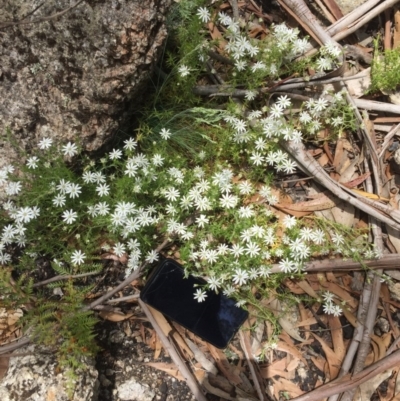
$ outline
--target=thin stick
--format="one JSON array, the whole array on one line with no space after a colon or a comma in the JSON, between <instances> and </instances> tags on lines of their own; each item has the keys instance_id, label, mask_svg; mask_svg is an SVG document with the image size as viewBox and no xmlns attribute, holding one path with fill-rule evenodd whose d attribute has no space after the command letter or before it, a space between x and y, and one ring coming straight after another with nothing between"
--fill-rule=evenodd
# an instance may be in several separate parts
<instances>
[{"instance_id":1,"label":"thin stick","mask_svg":"<svg viewBox=\"0 0 400 401\"><path fill-rule=\"evenodd\" d=\"M333 180L332 180L315 159L308 155L303 144L296 144L292 141L280 141L281 145L297 162L307 173L307 174L315 177L316 181L332 192L336 196L340 199L348 202L366 213L387 224L400 232L400 212L389 206L384 205L370 199L364 197L349 189ZM388 216L382 213L386 213Z\"/></svg>"},{"instance_id":2,"label":"thin stick","mask_svg":"<svg viewBox=\"0 0 400 401\"><path fill-rule=\"evenodd\" d=\"M326 18L332 25L336 20L334 16L332 14L327 8L321 0L316 0L317 5L318 4Z\"/></svg>"},{"instance_id":3,"label":"thin stick","mask_svg":"<svg viewBox=\"0 0 400 401\"><path fill-rule=\"evenodd\" d=\"M376 273L368 272L363 293L368 290L369 301L366 312L365 323L363 323L363 332L360 344L358 348L357 355L353 369L353 374L360 372L364 367L366 359L370 349L371 337L377 314L380 290L381 286L380 277L384 271L380 268ZM374 219L370 217L370 223L374 240L374 244L378 253L383 254L384 250L381 225ZM343 394L341 401L351 401L354 397L356 389L355 388ZM382 184L379 175L374 175L375 188L381 188ZM370 176L366 181L367 185L367 191L372 191L372 181ZM371 158L371 163L374 163L375 158ZM366 171L367 173L368 165L365 159L366 167L367 165ZM380 169L379 165L375 169ZM377 163L380 163L379 158Z\"/></svg>"},{"instance_id":4,"label":"thin stick","mask_svg":"<svg viewBox=\"0 0 400 401\"><path fill-rule=\"evenodd\" d=\"M356 23L350 26L346 29L340 32L333 36L333 40L339 41L343 39L353 33L359 29L378 15L387 9L393 7L396 3L400 1L400 0L387 0L382 3L366 14Z\"/></svg>"},{"instance_id":5,"label":"thin stick","mask_svg":"<svg viewBox=\"0 0 400 401\"><path fill-rule=\"evenodd\" d=\"M372 295L380 292L380 276L383 274L381 269L376 272L369 271L367 275L357 313L357 325L351 342L340 370L338 377L342 377L348 373L353 365L353 374L361 371L364 367L365 361L370 348L371 336L377 312L379 298ZM383 247L382 232L380 224L374 218L370 217L370 226L374 239L374 243L379 253L383 254ZM340 401L350 401L354 398L355 388L341 395ZM371 160L375 171L380 168L380 162L376 155L376 148L370 150L375 152ZM380 178L378 174L374 173L374 178L376 191L379 193L382 186ZM365 182L367 191L373 194L373 183L370 175ZM370 172L368 161L364 158L365 173ZM335 401L340 397L338 393L337 395L329 397L329 401ZM363 142L369 144L369 146L375 146L367 141ZM355 363L352 362L357 351ZM362 130L364 136L369 134Z\"/></svg>"},{"instance_id":6,"label":"thin stick","mask_svg":"<svg viewBox=\"0 0 400 401\"><path fill-rule=\"evenodd\" d=\"M0 23L0 29L2 29L18 25L21 25L34 24L58 18L64 15L81 4L84 0L78 0L75 4L60 12L54 14L47 17L43 17L33 20L29 21L21 20L23 21L11 22L11 21Z\"/></svg>"},{"instance_id":7,"label":"thin stick","mask_svg":"<svg viewBox=\"0 0 400 401\"><path fill-rule=\"evenodd\" d=\"M383 256L379 259L359 261L353 261L339 258L337 259L328 259L312 261L305 264L303 271L308 273L334 271L348 271L365 270L365 268L376 270L379 269L400 269L399 262L399 254L388 254ZM272 273L281 273L282 271L279 264L273 264L270 271Z\"/></svg>"},{"instance_id":8,"label":"thin stick","mask_svg":"<svg viewBox=\"0 0 400 401\"><path fill-rule=\"evenodd\" d=\"M235 63L230 59L229 58L219 54L220 53L214 52L216 51L209 50L207 54L212 58L225 64L230 65L234 65Z\"/></svg>"},{"instance_id":9,"label":"thin stick","mask_svg":"<svg viewBox=\"0 0 400 401\"><path fill-rule=\"evenodd\" d=\"M89 273L85 273L73 275L59 275L43 281L33 284L33 288L35 288L43 286L48 284L51 283L59 281L85 277L99 274L102 272L87 272Z\"/></svg>"},{"instance_id":10,"label":"thin stick","mask_svg":"<svg viewBox=\"0 0 400 401\"><path fill-rule=\"evenodd\" d=\"M137 300L138 299L140 295L138 294L134 294L132 295L126 296L113 299L107 301L106 303L108 304L112 304L116 303L125 302L133 300Z\"/></svg>"},{"instance_id":11,"label":"thin stick","mask_svg":"<svg viewBox=\"0 0 400 401\"><path fill-rule=\"evenodd\" d=\"M363 333L362 340L358 349L357 356L354 366L353 371L353 375L361 372L364 367L365 361L369 352L371 339L371 335L373 334L373 327L375 323L375 319L377 314L379 298L381 283L379 277L375 276L373 279L370 302L369 301L367 316L365 324ZM356 386L352 388L347 390L343 395L340 401L352 401L356 390Z\"/></svg>"},{"instance_id":12,"label":"thin stick","mask_svg":"<svg viewBox=\"0 0 400 401\"><path fill-rule=\"evenodd\" d=\"M395 349L398 344L399 344L400 340L400 336L396 338L393 342L388 349L386 353L386 356L390 355Z\"/></svg>"},{"instance_id":13,"label":"thin stick","mask_svg":"<svg viewBox=\"0 0 400 401\"><path fill-rule=\"evenodd\" d=\"M167 337L163 332L161 328L156 321L147 305L145 304L139 299L139 304L149 320L161 341L163 345L178 368L180 372L185 379L188 386L198 401L207 401L207 399L201 390L197 382L194 378L192 374L176 350L171 344Z\"/></svg>"},{"instance_id":14,"label":"thin stick","mask_svg":"<svg viewBox=\"0 0 400 401\"><path fill-rule=\"evenodd\" d=\"M270 92L283 91L291 89L296 89L303 88L311 86L319 85L323 85L337 82L348 81L361 78L367 76L368 74L362 72L355 75L346 77L338 77L326 79L321 79L315 80L311 79L307 81L303 80L300 82L291 83L289 82L268 91ZM260 90L263 92L266 90L264 88Z\"/></svg>"},{"instance_id":15,"label":"thin stick","mask_svg":"<svg viewBox=\"0 0 400 401\"><path fill-rule=\"evenodd\" d=\"M256 373L254 366L254 359L252 356L251 351L251 347L248 337L247 339L242 330L239 331L239 336L240 340L247 362L253 381L255 387L260 401L262 401L266 400L265 394L261 387L260 381Z\"/></svg>"},{"instance_id":16,"label":"thin stick","mask_svg":"<svg viewBox=\"0 0 400 401\"><path fill-rule=\"evenodd\" d=\"M22 19L23 20L24 20L35 13L35 12L45 4L45 1L44 1L41 3L36 7L25 15Z\"/></svg>"},{"instance_id":17,"label":"thin stick","mask_svg":"<svg viewBox=\"0 0 400 401\"><path fill-rule=\"evenodd\" d=\"M313 31L315 35L323 44L334 43L335 41L322 27L317 19L314 15L309 9L306 3L302 0L283 0L284 2L301 20L304 23Z\"/></svg>"},{"instance_id":18,"label":"thin stick","mask_svg":"<svg viewBox=\"0 0 400 401\"><path fill-rule=\"evenodd\" d=\"M347 349L346 354L339 372L338 378L344 377L350 370L353 363L354 358L357 352L358 348L363 336L365 319L367 313L368 305L370 301L371 291L367 291L367 288L371 288L370 284L369 286L364 286L364 288L360 300L357 313L357 325L354 330L353 336L349 346ZM338 393L329 397L328 401L336 401L339 397L341 393Z\"/></svg>"},{"instance_id":19,"label":"thin stick","mask_svg":"<svg viewBox=\"0 0 400 401\"><path fill-rule=\"evenodd\" d=\"M366 382L385 370L390 369L396 366L400 363L400 350L397 350L392 354L384 358L369 366L362 371L354 375L348 374L342 378L336 379L309 392L293 399L290 401L319 401L325 398L338 393L339 392L345 392Z\"/></svg>"},{"instance_id":20,"label":"thin stick","mask_svg":"<svg viewBox=\"0 0 400 401\"><path fill-rule=\"evenodd\" d=\"M333 36L342 30L346 28L350 24L357 20L364 15L376 5L381 1L379 0L370 0L356 8L351 12L343 17L327 28L327 33L332 36Z\"/></svg>"},{"instance_id":21,"label":"thin stick","mask_svg":"<svg viewBox=\"0 0 400 401\"><path fill-rule=\"evenodd\" d=\"M148 265L148 262L144 262L141 266L130 275L121 283L112 290L103 295L88 305L83 308L83 310L89 310L98 305L102 303L110 298L116 293L128 285L133 281L141 276L145 267ZM168 238L163 241L163 242L160 246L156 248L156 251L159 252L168 245L172 241Z\"/></svg>"},{"instance_id":22,"label":"thin stick","mask_svg":"<svg viewBox=\"0 0 400 401\"><path fill-rule=\"evenodd\" d=\"M379 159L382 160L383 157L386 151L386 150L390 143L392 138L396 135L397 135L400 129L400 124L398 124L398 125L391 129L391 131L386 135L383 143L381 147L381 151L379 155Z\"/></svg>"},{"instance_id":23,"label":"thin stick","mask_svg":"<svg viewBox=\"0 0 400 401\"><path fill-rule=\"evenodd\" d=\"M9 344L4 345L0 347L0 354L2 354L13 351L14 350L22 347L30 343L31 341L32 340L28 337L22 337L16 341Z\"/></svg>"},{"instance_id":24,"label":"thin stick","mask_svg":"<svg viewBox=\"0 0 400 401\"><path fill-rule=\"evenodd\" d=\"M301 82L287 83L283 83L278 86L274 86L266 88L255 89L260 93L279 92L319 85L323 85L331 83L354 80L368 75L362 72L354 76L342 77L338 77L326 79L311 79L307 81L301 79ZM244 97L248 91L244 89L236 89L228 85L208 85L206 86L195 86L192 90L194 94L201 96L221 96Z\"/></svg>"},{"instance_id":25,"label":"thin stick","mask_svg":"<svg viewBox=\"0 0 400 401\"><path fill-rule=\"evenodd\" d=\"M234 19L236 22L239 22L239 11L238 4L237 0L229 0L229 1L231 5L232 10Z\"/></svg>"},{"instance_id":26,"label":"thin stick","mask_svg":"<svg viewBox=\"0 0 400 401\"><path fill-rule=\"evenodd\" d=\"M389 112L397 114L400 114L400 105L390 104L390 103L374 101L365 99L353 99L356 106L367 110L373 110L378 111Z\"/></svg>"}]
</instances>

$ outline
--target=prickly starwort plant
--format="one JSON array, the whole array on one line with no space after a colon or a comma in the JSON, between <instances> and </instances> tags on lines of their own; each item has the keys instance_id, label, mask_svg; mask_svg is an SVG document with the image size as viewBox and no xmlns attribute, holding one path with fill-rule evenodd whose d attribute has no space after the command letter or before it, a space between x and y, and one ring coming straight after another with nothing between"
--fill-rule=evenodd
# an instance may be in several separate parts
<instances>
[{"instance_id":1,"label":"prickly starwort plant","mask_svg":"<svg viewBox=\"0 0 400 401\"><path fill-rule=\"evenodd\" d=\"M274 207L279 201L279 191L272 186L276 177L289 177L297 171L296 163L279 146L280 141L319 141L318 132L328 127L332 136L341 136L356 128L355 118L342 93L322 92L298 103L285 94L265 94L258 88L271 86L279 80L305 73L305 61L296 59L303 54L308 43L298 30L283 25L273 25L259 37L252 35L252 21L243 23L200 2L182 0L170 21L176 51L167 56L169 73L143 118L136 134L98 160L92 160L82 153L78 140L56 144L51 138L43 137L34 145L30 154L21 154L22 165L8 165L0 168L0 185L4 186L7 199L3 199L0 221L1 304L31 305L22 322L36 341L57 346L60 363L75 368L79 365L79 356L95 352L94 332L95 316L82 308L92 287L78 275L101 272L101 255L106 251L125 261L126 276L146 262L153 263L161 259L156 247L169 237L187 273L206 278L207 284L201 288L193 288L193 296L200 302L206 300L208 291L219 291L236 299L238 307L252 305L262 317L273 320L273 316L259 306L252 290L255 286L264 298L275 292L286 277L301 277L306 262L312 257L334 254L360 259L377 257L361 233L317 218L298 218L280 213ZM226 88L240 88L245 91L241 102L234 102L227 96L205 101L200 106L193 98L192 88L206 74L210 51L216 47L224 50L225 68L223 74ZM69 275L74 277L35 289L31 273L36 260L42 257L49 258L54 274ZM315 59L306 61L320 72L334 68L339 49L327 45ZM341 308L333 303L331 295L323 294L325 312L340 316ZM209 37L209 23L219 27L220 37ZM280 273L271 275L271 264L279 265ZM11 271L17 284L12 288L8 285Z\"/></svg>"}]
</instances>

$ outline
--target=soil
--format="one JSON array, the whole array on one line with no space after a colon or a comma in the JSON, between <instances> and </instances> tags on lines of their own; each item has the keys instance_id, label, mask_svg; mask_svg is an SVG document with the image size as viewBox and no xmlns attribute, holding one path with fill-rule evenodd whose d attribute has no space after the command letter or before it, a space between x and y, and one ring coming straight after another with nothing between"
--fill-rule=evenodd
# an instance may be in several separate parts
<instances>
[{"instance_id":1,"label":"soil","mask_svg":"<svg viewBox=\"0 0 400 401\"><path fill-rule=\"evenodd\" d=\"M172 363L171 359L162 351L159 358L154 359L154 351L144 343L140 332L142 324L149 327L151 325L141 320L132 319L117 323L102 321L98 326L98 341L102 349L98 354L96 360L96 368L99 373L99 384L100 384L98 401L118 401L118 385L134 378L138 383L148 386L149 397L154 393L153 401L189 401L195 399L185 382L179 380L159 370L145 365L149 362L159 362ZM140 308L136 307L135 312L140 313Z\"/></svg>"}]
</instances>

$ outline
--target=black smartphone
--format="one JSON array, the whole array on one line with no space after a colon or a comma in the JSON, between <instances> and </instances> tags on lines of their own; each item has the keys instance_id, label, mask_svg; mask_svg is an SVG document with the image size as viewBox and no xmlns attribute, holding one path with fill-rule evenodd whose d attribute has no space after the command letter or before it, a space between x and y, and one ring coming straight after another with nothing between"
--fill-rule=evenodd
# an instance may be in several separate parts
<instances>
[{"instance_id":1,"label":"black smartphone","mask_svg":"<svg viewBox=\"0 0 400 401\"><path fill-rule=\"evenodd\" d=\"M165 259L156 269L147 282L140 295L142 301L154 308L211 344L218 348L225 348L229 342L248 316L248 312L236 306L234 300L214 291L207 291L207 297L202 303L194 299L194 294L199 286L204 285L205 281L190 274L188 278L184 278L184 271L180 264L171 259Z\"/></svg>"}]
</instances>

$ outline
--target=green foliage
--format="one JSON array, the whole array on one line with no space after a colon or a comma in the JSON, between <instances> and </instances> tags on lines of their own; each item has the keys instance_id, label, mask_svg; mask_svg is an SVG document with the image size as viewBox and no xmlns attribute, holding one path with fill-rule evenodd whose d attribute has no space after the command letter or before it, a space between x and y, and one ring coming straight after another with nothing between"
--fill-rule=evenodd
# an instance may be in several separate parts
<instances>
[{"instance_id":1,"label":"green foliage","mask_svg":"<svg viewBox=\"0 0 400 401\"><path fill-rule=\"evenodd\" d=\"M11 269L9 268L0 268L0 307L5 308L11 310L19 308L24 305L28 304L32 301L33 291L33 279L26 280L23 275L16 281L12 278Z\"/></svg>"},{"instance_id":2,"label":"green foliage","mask_svg":"<svg viewBox=\"0 0 400 401\"><path fill-rule=\"evenodd\" d=\"M92 311L86 311L82 310L86 294L90 292L90 288L77 286L71 279L67 281L61 281L57 283L58 290L63 292L62 299L53 302L46 293L38 292L35 296L35 301L33 307L29 309L22 319L21 324L24 329L29 329L29 334L34 341L51 347L56 350L59 366L65 370L69 379L67 389L70 394L73 392L75 373L78 369L84 367L82 358L94 356L98 349L95 340L94 326L98 321Z\"/></svg>"},{"instance_id":3,"label":"green foliage","mask_svg":"<svg viewBox=\"0 0 400 401\"><path fill-rule=\"evenodd\" d=\"M368 92L386 91L397 90L400 84L400 48L384 51L383 53L379 52L378 45L379 41L378 38L375 42L375 47L374 56L371 68L371 85Z\"/></svg>"}]
</instances>

